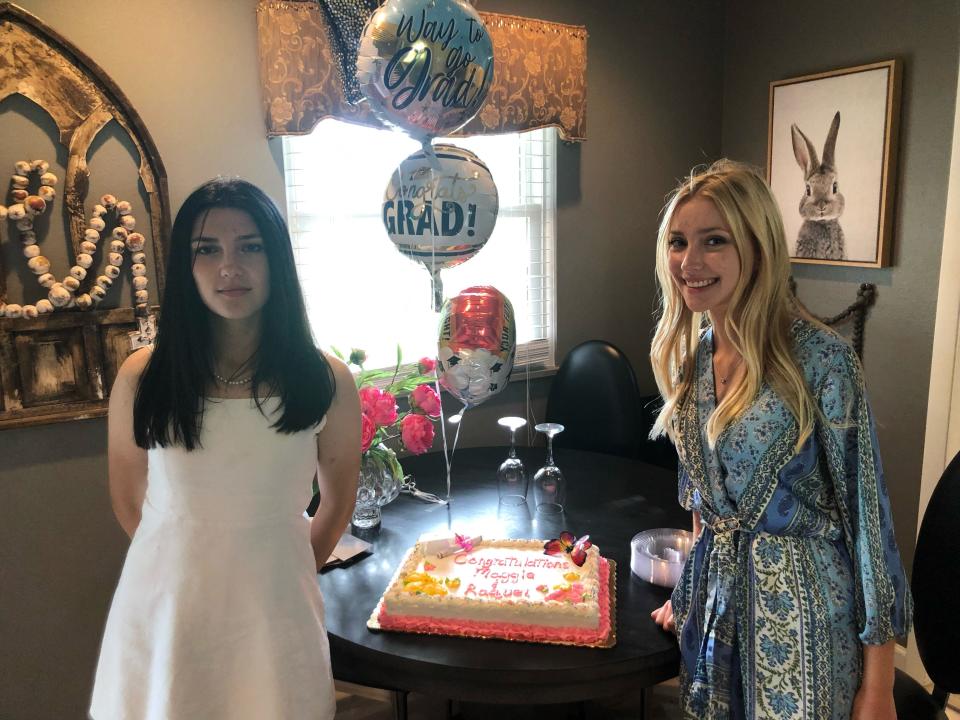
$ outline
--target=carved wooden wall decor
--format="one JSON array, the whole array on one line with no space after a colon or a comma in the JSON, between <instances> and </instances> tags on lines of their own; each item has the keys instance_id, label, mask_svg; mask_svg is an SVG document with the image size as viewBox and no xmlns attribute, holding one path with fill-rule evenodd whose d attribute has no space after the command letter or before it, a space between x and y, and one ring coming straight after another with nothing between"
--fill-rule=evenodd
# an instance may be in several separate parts
<instances>
[{"instance_id":1,"label":"carved wooden wall decor","mask_svg":"<svg viewBox=\"0 0 960 720\"><path fill-rule=\"evenodd\" d=\"M43 22L10 2L0 2L0 102L14 94L22 95L47 112L59 131L58 142L69 152L61 193L64 211L68 213L70 241L75 258L85 231L84 205L89 187L88 152L101 130L113 120L124 131L139 155L139 178L147 198L149 222L143 232L151 244L156 281L155 297L162 295L165 256L170 226L170 209L165 170L151 136L126 97L99 66ZM0 317L0 429L105 415L107 408L107 397L118 367L131 349L130 333L141 329L142 321L131 307L100 310L65 310L31 319ZM7 272L0 255L0 302L23 302L18 298L6 298ZM17 242L13 222L0 235L4 242ZM5 202L9 187L1 187Z\"/></svg>"}]
</instances>

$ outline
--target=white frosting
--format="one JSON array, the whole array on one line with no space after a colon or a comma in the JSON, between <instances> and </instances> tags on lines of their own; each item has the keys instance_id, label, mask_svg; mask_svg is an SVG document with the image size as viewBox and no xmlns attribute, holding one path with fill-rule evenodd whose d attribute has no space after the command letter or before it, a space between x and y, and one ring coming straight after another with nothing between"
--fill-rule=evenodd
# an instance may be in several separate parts
<instances>
[{"instance_id":1,"label":"white frosting","mask_svg":"<svg viewBox=\"0 0 960 720\"><path fill-rule=\"evenodd\" d=\"M551 556L544 553L542 540L485 541L469 552L441 558L432 555L424 557L419 545L405 559L384 595L385 609L391 615L427 617L511 623L549 627L595 628L599 625L598 584L599 553L596 547L589 548L584 566L577 567L566 554ZM445 583L446 595L415 594L404 590L403 581L410 573L424 573L441 581L459 579L459 588ZM579 601L545 599L559 588L565 588L578 583L584 591Z\"/></svg>"}]
</instances>

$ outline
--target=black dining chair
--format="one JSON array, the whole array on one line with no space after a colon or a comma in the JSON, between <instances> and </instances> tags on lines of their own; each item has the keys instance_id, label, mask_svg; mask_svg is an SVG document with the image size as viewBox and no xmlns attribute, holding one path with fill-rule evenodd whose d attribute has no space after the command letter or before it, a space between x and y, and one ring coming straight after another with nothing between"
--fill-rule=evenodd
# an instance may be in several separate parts
<instances>
[{"instance_id":1,"label":"black dining chair","mask_svg":"<svg viewBox=\"0 0 960 720\"><path fill-rule=\"evenodd\" d=\"M546 420L564 424L565 430L554 439L554 447L586 450L633 458L637 456L637 439L642 431L638 384L632 366L624 353L611 343L599 340L589 340L571 349L563 361L552 383L547 401Z\"/></svg>"},{"instance_id":2,"label":"black dining chair","mask_svg":"<svg viewBox=\"0 0 960 720\"><path fill-rule=\"evenodd\" d=\"M914 630L918 651L924 667L934 685L932 693L928 693L921 684L900 670L896 671L894 694L898 717L902 720L946 719L945 706L950 693L960 693L960 624L956 618L960 595L960 534L955 526L960 512L960 451L943 473L928 503L918 536L914 558L911 587L914 600Z\"/></svg>"}]
</instances>

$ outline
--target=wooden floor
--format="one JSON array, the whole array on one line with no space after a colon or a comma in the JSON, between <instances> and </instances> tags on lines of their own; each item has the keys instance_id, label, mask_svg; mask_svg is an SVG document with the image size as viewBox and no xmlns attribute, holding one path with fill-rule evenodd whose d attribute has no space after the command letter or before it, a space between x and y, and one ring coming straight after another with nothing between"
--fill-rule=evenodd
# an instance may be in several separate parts
<instances>
[{"instance_id":1,"label":"wooden floor","mask_svg":"<svg viewBox=\"0 0 960 720\"><path fill-rule=\"evenodd\" d=\"M457 720L554 720L641 720L639 694L600 701L592 701L583 705L523 706L488 705L470 703L460 703L453 705ZM355 687L341 687L338 683L337 706L337 720L392 720L392 713L388 698L380 696L376 690L367 697L352 693L365 691ZM655 687L647 693L648 711L645 720L671 720L678 716L676 679ZM408 698L409 720L447 720L448 705L446 699L429 697L413 693ZM350 692L340 692L341 688Z\"/></svg>"},{"instance_id":2,"label":"wooden floor","mask_svg":"<svg viewBox=\"0 0 960 720\"><path fill-rule=\"evenodd\" d=\"M543 718L550 720L617 720L622 719L641 720L638 697L626 697L611 701L586 703L582 710L576 706L496 706L473 704L461 704L453 706L459 720L539 720ZM337 702L337 720L393 720L389 699L376 691L367 694L371 697L341 691L338 685ZM655 687L647 695L648 711L645 720L671 720L680 716L677 704L677 682L673 680ZM409 720L447 720L447 701L411 693L408 700ZM951 704L946 709L948 720L960 720L960 696L953 696ZM365 691L354 687L344 687L350 691Z\"/></svg>"}]
</instances>

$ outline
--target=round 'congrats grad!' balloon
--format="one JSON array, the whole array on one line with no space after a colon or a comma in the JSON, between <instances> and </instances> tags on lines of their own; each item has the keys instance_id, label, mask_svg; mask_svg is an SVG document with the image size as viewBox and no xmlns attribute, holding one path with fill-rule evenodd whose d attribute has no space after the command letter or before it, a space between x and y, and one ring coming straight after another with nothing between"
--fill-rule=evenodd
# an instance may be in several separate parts
<instances>
[{"instance_id":1,"label":"round 'congrats grad!' balloon","mask_svg":"<svg viewBox=\"0 0 960 720\"><path fill-rule=\"evenodd\" d=\"M382 206L382 221L391 240L401 253L424 265L439 288L439 270L464 263L474 256L485 244L494 230L498 212L498 193L490 171L482 161L470 151L451 145L437 144L429 151L420 150L405 159L393 174L385 191Z\"/></svg>"},{"instance_id":2,"label":"round 'congrats grad!' balloon","mask_svg":"<svg viewBox=\"0 0 960 720\"><path fill-rule=\"evenodd\" d=\"M464 0L387 0L369 19L361 36L357 60L357 80L374 113L386 124L398 127L421 141L449 133L464 125L478 113L484 102L492 82L494 61L492 43L480 15Z\"/></svg>"}]
</instances>

